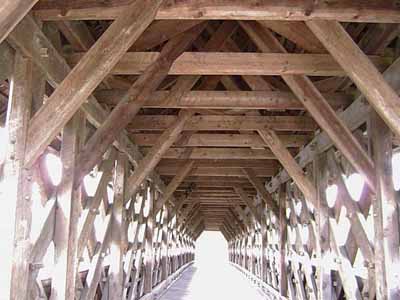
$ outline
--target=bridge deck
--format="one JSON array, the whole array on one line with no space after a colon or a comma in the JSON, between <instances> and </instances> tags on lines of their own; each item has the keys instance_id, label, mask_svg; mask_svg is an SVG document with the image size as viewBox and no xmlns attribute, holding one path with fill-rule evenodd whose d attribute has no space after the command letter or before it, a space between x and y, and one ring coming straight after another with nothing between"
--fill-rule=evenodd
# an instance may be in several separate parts
<instances>
[{"instance_id":1,"label":"bridge deck","mask_svg":"<svg viewBox=\"0 0 400 300\"><path fill-rule=\"evenodd\" d=\"M221 264L212 268L196 265L191 267L185 271L181 278L176 281L166 292L159 300L197 300L212 299L249 300L257 300L266 299L262 295L239 271L227 264Z\"/></svg>"}]
</instances>

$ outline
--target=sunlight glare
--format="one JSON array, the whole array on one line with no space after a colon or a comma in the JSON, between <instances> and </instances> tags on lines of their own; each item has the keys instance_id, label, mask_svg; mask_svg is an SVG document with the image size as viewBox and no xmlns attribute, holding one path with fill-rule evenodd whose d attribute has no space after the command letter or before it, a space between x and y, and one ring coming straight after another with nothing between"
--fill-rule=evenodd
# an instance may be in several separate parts
<instances>
[{"instance_id":1,"label":"sunlight glare","mask_svg":"<svg viewBox=\"0 0 400 300\"><path fill-rule=\"evenodd\" d=\"M394 188L397 192L398 191L400 190L400 152L397 152L393 154L392 159L392 167L393 173L392 175Z\"/></svg>"},{"instance_id":2,"label":"sunlight glare","mask_svg":"<svg viewBox=\"0 0 400 300\"><path fill-rule=\"evenodd\" d=\"M334 185L329 185L326 189L326 199L329 207L332 208L334 207L337 197L338 193L338 188L336 184L332 184Z\"/></svg>"},{"instance_id":3,"label":"sunlight glare","mask_svg":"<svg viewBox=\"0 0 400 300\"><path fill-rule=\"evenodd\" d=\"M363 177L359 174L357 173L353 173L346 178L345 176L344 180L345 178L345 183L349 193L353 200L358 202L360 199L364 186L365 182Z\"/></svg>"},{"instance_id":4,"label":"sunlight glare","mask_svg":"<svg viewBox=\"0 0 400 300\"><path fill-rule=\"evenodd\" d=\"M62 178L62 163L60 158L54 154L52 153L47 153L45 159L45 164L51 181L54 186L58 186L61 182Z\"/></svg>"}]
</instances>

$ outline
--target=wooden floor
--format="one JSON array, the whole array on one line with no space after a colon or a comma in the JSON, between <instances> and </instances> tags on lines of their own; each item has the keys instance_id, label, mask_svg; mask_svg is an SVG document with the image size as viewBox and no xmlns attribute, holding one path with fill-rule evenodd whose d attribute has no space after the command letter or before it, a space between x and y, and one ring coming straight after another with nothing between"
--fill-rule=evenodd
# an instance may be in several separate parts
<instances>
[{"instance_id":1,"label":"wooden floor","mask_svg":"<svg viewBox=\"0 0 400 300\"><path fill-rule=\"evenodd\" d=\"M160 299L161 300L205 300L203 299L214 300L226 299L235 300L257 300L266 299L257 290L244 276L244 275L228 264L223 264L212 267L194 265L184 272L181 278L174 283Z\"/></svg>"}]
</instances>

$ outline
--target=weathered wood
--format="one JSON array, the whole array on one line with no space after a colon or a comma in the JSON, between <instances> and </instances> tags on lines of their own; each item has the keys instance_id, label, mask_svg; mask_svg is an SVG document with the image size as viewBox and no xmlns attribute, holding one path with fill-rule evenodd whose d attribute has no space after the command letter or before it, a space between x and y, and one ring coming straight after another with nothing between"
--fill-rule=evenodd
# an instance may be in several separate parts
<instances>
[{"instance_id":1,"label":"weathered wood","mask_svg":"<svg viewBox=\"0 0 400 300\"><path fill-rule=\"evenodd\" d=\"M305 109L296 96L288 92L276 91L194 91L186 92L180 99L171 97L169 91L155 91L144 104L143 107L150 108L178 108L215 109L258 109L279 110L284 109L301 110ZM114 106L118 104L125 92L124 90L102 90L95 93L97 99L102 103ZM351 100L350 96L343 93L331 93L323 95L332 107L336 109L343 106L347 106Z\"/></svg>"},{"instance_id":2,"label":"weathered wood","mask_svg":"<svg viewBox=\"0 0 400 300\"><path fill-rule=\"evenodd\" d=\"M268 145L274 154L303 193L307 201L309 201L315 206L317 205L316 196L316 191L314 186L310 180L305 176L303 171L290 153L279 139L279 138L274 131L268 129L265 129L257 131L263 139Z\"/></svg>"},{"instance_id":3,"label":"weathered wood","mask_svg":"<svg viewBox=\"0 0 400 300\"><path fill-rule=\"evenodd\" d=\"M153 261L154 249L153 245L154 225L156 215L154 211L154 206L157 199L155 197L155 189L150 186L149 194L147 206L148 210L147 223L145 234L145 243L144 247L145 251L144 262L144 274L142 280L144 281L144 285L143 289L145 295L152 291L153 283L153 270L154 266Z\"/></svg>"},{"instance_id":4,"label":"weathered wood","mask_svg":"<svg viewBox=\"0 0 400 300\"><path fill-rule=\"evenodd\" d=\"M235 189L235 191L246 205L249 209L251 213L256 220L259 224L261 223L261 219L262 217L254 204L254 203L253 199L250 199L248 195L246 193L241 187L237 186L233 188Z\"/></svg>"},{"instance_id":5,"label":"weathered wood","mask_svg":"<svg viewBox=\"0 0 400 300\"><path fill-rule=\"evenodd\" d=\"M24 18L9 36L7 40L15 48L26 56L31 57L33 62L42 70L48 81L52 86L56 88L68 74L71 70L65 60L41 30L33 19L29 15ZM108 113L97 101L93 96L90 96L87 102L84 102L81 107L87 116L89 122L97 128L105 121ZM127 136L124 130L115 141L114 146L121 151L126 153L131 163L136 166L141 159L142 155L137 147ZM152 173L151 177L157 185L160 190L164 190L164 186L157 174ZM44 47L47 51L48 57L43 57L41 50ZM35 38L32 43L32 36L35 36Z\"/></svg>"},{"instance_id":6,"label":"weathered wood","mask_svg":"<svg viewBox=\"0 0 400 300\"><path fill-rule=\"evenodd\" d=\"M202 168L196 167L190 174L190 176L199 176L199 177L203 176L234 177L246 177L241 168L247 166L238 166L235 168L220 168L206 167ZM277 168L253 168L254 172L257 177L271 177L276 174ZM157 172L162 176L166 175L167 176L173 176L179 173L179 168L158 167Z\"/></svg>"},{"instance_id":7,"label":"weathered wood","mask_svg":"<svg viewBox=\"0 0 400 300\"><path fill-rule=\"evenodd\" d=\"M350 130L354 131L366 122L368 118L370 107L363 96L359 96L347 109L339 114L339 116ZM296 157L302 167L303 167L309 163L311 163L316 153L320 153L332 147L333 143L325 132L321 132L308 144L304 148ZM397 59L384 73L383 75L386 81L396 90L400 90L400 77L397 75L400 69L400 59ZM281 170L266 186L267 190L272 193L278 188L280 184L286 182L290 178L285 170Z\"/></svg>"},{"instance_id":8,"label":"weathered wood","mask_svg":"<svg viewBox=\"0 0 400 300\"><path fill-rule=\"evenodd\" d=\"M169 258L168 239L168 225L169 213L168 209L164 206L163 215L162 236L161 255L162 255L161 262L161 281L165 280L168 276L168 263Z\"/></svg>"},{"instance_id":9,"label":"weathered wood","mask_svg":"<svg viewBox=\"0 0 400 300\"><path fill-rule=\"evenodd\" d=\"M374 189L374 175L373 164L368 155L349 130L336 114L325 99L308 78L304 76L291 76L286 74L281 77L287 84L319 125L328 135L337 147L358 171L363 174L372 190ZM253 25L241 22L241 25L252 38L260 49L265 52L272 51L286 53L285 49L273 35L266 29L260 28L256 25Z\"/></svg>"},{"instance_id":10,"label":"weathered wood","mask_svg":"<svg viewBox=\"0 0 400 300\"><path fill-rule=\"evenodd\" d=\"M73 299L75 296L75 290L77 266L77 256L78 224L80 213L79 206L80 199L75 199L76 195L74 191L74 176L76 165L76 157L78 149L78 139L82 129L81 126L84 116L79 111L67 124L63 129L63 133L61 153L61 160L63 164L63 176L62 181L58 189L57 206L55 218L54 240L55 248L55 273L57 277L52 284L50 299Z\"/></svg>"},{"instance_id":11,"label":"weathered wood","mask_svg":"<svg viewBox=\"0 0 400 300\"><path fill-rule=\"evenodd\" d=\"M29 171L23 168L23 163L26 151L26 146L28 127L30 116L32 97L32 65L30 60L17 53L14 62L13 73L11 77L11 91L7 113L7 117L6 126L7 130L6 149L6 156L3 167L3 172L2 185L6 188L7 192L2 194L2 202L8 204L3 207L2 218L2 237L4 245L3 251L4 265L4 271L0 278L0 287L5 298L10 299L24 299L28 294L29 264L29 258L31 246L30 241L30 237L32 214L31 207L32 203L30 195L31 186L28 181Z\"/></svg>"},{"instance_id":12,"label":"weathered wood","mask_svg":"<svg viewBox=\"0 0 400 300\"><path fill-rule=\"evenodd\" d=\"M288 277L286 258L287 234L287 230L286 207L286 190L285 185L281 185L280 189L278 193L279 201L279 261L279 291L281 296L286 297L288 293L288 280L287 275Z\"/></svg>"},{"instance_id":13,"label":"weathered wood","mask_svg":"<svg viewBox=\"0 0 400 300\"><path fill-rule=\"evenodd\" d=\"M253 149L261 149L267 147L267 145L258 134L251 133L233 134L215 133L211 134L203 133L192 134L184 139L185 143L179 141L173 145L179 147L249 147ZM155 133L134 133L129 136L134 140L136 145L141 146L153 146L161 134ZM305 145L307 141L311 139L308 135L300 135L302 134L290 135L278 135L280 139L285 145L287 147L301 147ZM197 162L199 166L201 162Z\"/></svg>"},{"instance_id":14,"label":"weathered wood","mask_svg":"<svg viewBox=\"0 0 400 300\"><path fill-rule=\"evenodd\" d=\"M168 185L161 198L155 203L154 214L157 215L157 214L162 208L178 187L186 176L192 171L194 163L194 161L189 161L181 168L172 180Z\"/></svg>"},{"instance_id":15,"label":"weathered wood","mask_svg":"<svg viewBox=\"0 0 400 300\"><path fill-rule=\"evenodd\" d=\"M371 112L371 135L373 146L374 159L376 168L376 180L377 188L374 214L377 214L374 220L378 223L375 225L377 237L375 237L376 245L375 254L376 263L383 267L376 270L382 273L376 272L377 284L377 296L383 299L397 299L400 295L400 291L399 287L396 283L399 276L399 270L395 266L399 265L400 261L399 248L400 243L399 238L399 219L398 204L394 190L392 178L392 134L389 129L383 121L376 113ZM385 284L378 284L383 282Z\"/></svg>"},{"instance_id":16,"label":"weathered wood","mask_svg":"<svg viewBox=\"0 0 400 300\"><path fill-rule=\"evenodd\" d=\"M4 80L9 79L12 74L14 62L14 53L13 49L9 46L7 42L0 43L0 81Z\"/></svg>"},{"instance_id":17,"label":"weathered wood","mask_svg":"<svg viewBox=\"0 0 400 300\"><path fill-rule=\"evenodd\" d=\"M0 43L2 43L7 36L39 0L6 0L2 2L0 12Z\"/></svg>"},{"instance_id":18,"label":"weathered wood","mask_svg":"<svg viewBox=\"0 0 400 300\"><path fill-rule=\"evenodd\" d=\"M313 131L316 129L316 125L312 119L308 117L298 116L231 116L204 115L200 116L193 116L186 124L183 129L186 131L224 131L229 130L234 131L238 130L243 131L253 131L267 127L277 131ZM168 115L139 115L127 127L129 131L138 130L156 130L161 131L167 129L177 120L178 116Z\"/></svg>"},{"instance_id":19,"label":"weathered wood","mask_svg":"<svg viewBox=\"0 0 400 300\"><path fill-rule=\"evenodd\" d=\"M116 164L114 176L114 196L111 215L111 226L110 257L110 267L108 273L108 299L113 300L121 299L123 294L123 260L124 254L122 232L126 218L124 210L125 179L127 170L127 164L126 155L119 153L116 160Z\"/></svg>"},{"instance_id":20,"label":"weathered wood","mask_svg":"<svg viewBox=\"0 0 400 300\"><path fill-rule=\"evenodd\" d=\"M346 72L342 68L329 54L299 54L267 53L197 52L185 52L173 63L168 73L170 75L280 75L286 75L291 74L315 76L346 76ZM134 75L141 74L153 63L160 57L160 52L129 52L124 54L117 64L110 71L112 75ZM372 56L369 58L379 70L383 70L390 64L390 60L384 57ZM67 57L67 61L72 65L82 64L83 59L88 55L89 52L72 54Z\"/></svg>"},{"instance_id":21,"label":"weathered wood","mask_svg":"<svg viewBox=\"0 0 400 300\"><path fill-rule=\"evenodd\" d=\"M321 21L306 22L309 27L320 40L331 54L344 69L360 90L371 105L396 135L400 136L400 110L399 106L400 100L397 94L384 79L380 72L376 69L368 58L355 43L342 26L338 22Z\"/></svg>"},{"instance_id":22,"label":"weathered wood","mask_svg":"<svg viewBox=\"0 0 400 300\"><path fill-rule=\"evenodd\" d=\"M128 6L121 15L107 30L89 51L76 67L72 70L52 94L49 99L37 113L32 120L30 125L28 142L29 152L26 159L26 165L31 165L72 116L87 99L93 91L104 78L133 43L139 37L154 18L156 12L159 6L162 1L136 1ZM55 111L57 112L57 117L53 116Z\"/></svg>"},{"instance_id":23,"label":"weathered wood","mask_svg":"<svg viewBox=\"0 0 400 300\"><path fill-rule=\"evenodd\" d=\"M260 179L256 177L256 175L252 169L248 168L243 168L244 173L245 173L249 180L260 195L263 200L266 204L269 210L270 210L274 213L277 218L279 218L279 211L278 206L271 196L265 189L264 185Z\"/></svg>"},{"instance_id":24,"label":"weathered wood","mask_svg":"<svg viewBox=\"0 0 400 300\"><path fill-rule=\"evenodd\" d=\"M163 49L160 56L145 72L131 87L123 96L106 120L88 141L78 159L81 167L77 176L78 180L91 170L115 139L115 132L119 132L125 128L136 115L151 93L156 89L166 76L171 65L184 50L191 45L192 41L200 34L204 27L204 24L201 24L173 39L168 42Z\"/></svg>"},{"instance_id":25,"label":"weathered wood","mask_svg":"<svg viewBox=\"0 0 400 300\"><path fill-rule=\"evenodd\" d=\"M176 140L179 136L183 129L185 124L192 116L195 112L188 110L181 112L178 118L174 124L163 133L156 144L152 148L148 154L141 160L137 168L135 169L134 174L129 177L127 181L127 196L129 197L133 195L143 181L150 173L155 167L161 159L165 153Z\"/></svg>"},{"instance_id":26,"label":"weathered wood","mask_svg":"<svg viewBox=\"0 0 400 300\"><path fill-rule=\"evenodd\" d=\"M332 5L331 3L316 3L311 6L306 0L290 0L283 3L279 0L269 1L265 3L224 0L204 0L200 2L193 0L180 1L179 3L170 0L165 2L157 14L156 19L226 19L263 20L267 19L272 20L305 20L318 19L337 20L343 22L363 22L400 23L400 18L398 12L398 8L390 2L379 0L371 2L351 2L343 0ZM70 5L66 5L67 10L60 10L59 6L50 0L42 1L37 7L36 15L44 20L73 19L113 19L120 15L126 8L127 0L113 0L103 4L96 1L87 2L83 0L79 1L74 1Z\"/></svg>"}]
</instances>

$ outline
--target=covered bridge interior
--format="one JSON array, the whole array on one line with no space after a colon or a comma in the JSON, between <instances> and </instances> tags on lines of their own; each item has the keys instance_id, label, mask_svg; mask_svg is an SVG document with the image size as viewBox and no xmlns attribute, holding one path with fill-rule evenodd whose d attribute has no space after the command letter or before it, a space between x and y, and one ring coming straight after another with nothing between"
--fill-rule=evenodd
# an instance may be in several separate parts
<instances>
[{"instance_id":1,"label":"covered bridge interior","mask_svg":"<svg viewBox=\"0 0 400 300\"><path fill-rule=\"evenodd\" d=\"M220 231L228 243L230 268L244 274L243 279L256 284L266 299L400 299L400 244L399 240L400 136L400 2L394 0L1 0L0 5L0 95L1 155L0 221L1 249L0 299L158 299L173 284L179 283L193 267L196 240L205 231Z\"/></svg>"}]
</instances>

